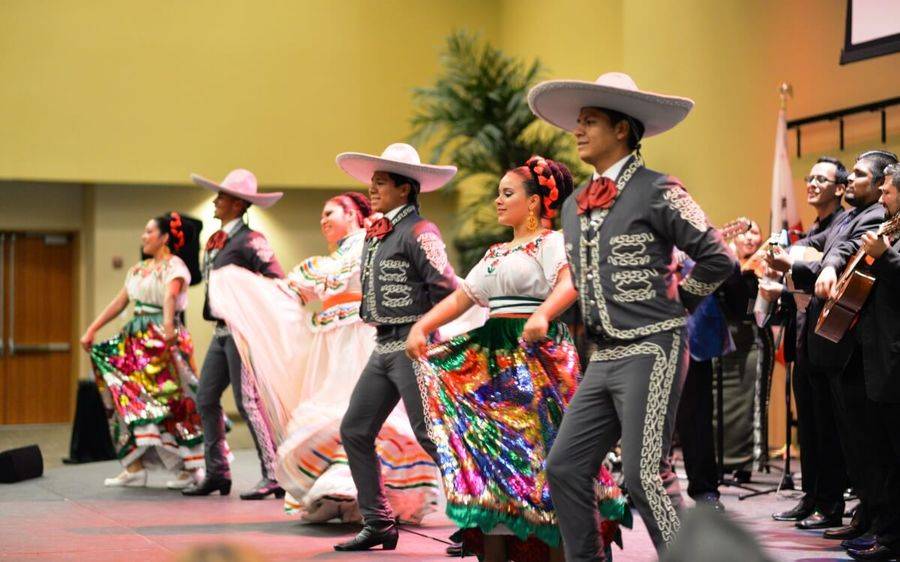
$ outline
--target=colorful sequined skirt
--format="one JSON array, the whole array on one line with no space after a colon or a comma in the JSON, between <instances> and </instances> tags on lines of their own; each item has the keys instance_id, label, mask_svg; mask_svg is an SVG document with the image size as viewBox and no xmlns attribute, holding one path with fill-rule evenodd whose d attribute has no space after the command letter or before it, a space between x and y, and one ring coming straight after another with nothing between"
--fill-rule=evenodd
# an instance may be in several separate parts
<instances>
[{"instance_id":1,"label":"colorful sequined skirt","mask_svg":"<svg viewBox=\"0 0 900 562\"><path fill-rule=\"evenodd\" d=\"M426 358L416 363L431 437L437 446L447 499L447 515L461 528L496 534L512 533L518 540L533 543L536 538L547 546L558 547L560 538L544 466L546 457L554 441L565 410L576 390L580 378L579 359L564 324L551 324L547 340L535 345L519 341L526 319L510 318L492 318L482 327L430 347ZM607 472L599 500L607 517L620 519L625 511L624 498Z\"/></svg>"},{"instance_id":2,"label":"colorful sequined skirt","mask_svg":"<svg viewBox=\"0 0 900 562\"><path fill-rule=\"evenodd\" d=\"M204 467L201 420L196 405L196 369L193 363L193 344L188 331L177 321L177 340L170 348L163 337L161 310L157 312L158 307L142 306L146 313L137 314L115 337L92 346L91 356L96 380L105 404L112 412L110 428L119 459L126 466L139 458L147 466L160 465L168 469L191 469Z\"/></svg>"}]
</instances>

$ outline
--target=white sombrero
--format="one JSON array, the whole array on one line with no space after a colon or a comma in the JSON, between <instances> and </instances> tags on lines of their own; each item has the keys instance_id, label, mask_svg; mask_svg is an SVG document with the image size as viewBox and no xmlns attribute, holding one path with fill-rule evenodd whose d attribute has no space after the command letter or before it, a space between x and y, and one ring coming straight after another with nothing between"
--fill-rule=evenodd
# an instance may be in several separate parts
<instances>
[{"instance_id":1,"label":"white sombrero","mask_svg":"<svg viewBox=\"0 0 900 562\"><path fill-rule=\"evenodd\" d=\"M230 172L220 184L194 173L191 174L191 180L196 184L216 192L223 192L263 208L267 208L273 205L283 196L283 192L259 193L256 178L252 173L244 169L237 169Z\"/></svg>"},{"instance_id":2,"label":"white sombrero","mask_svg":"<svg viewBox=\"0 0 900 562\"><path fill-rule=\"evenodd\" d=\"M388 146L383 152L380 157L368 154L355 152L346 152L339 154L336 158L337 165L350 176L365 184L370 184L374 172L387 172L394 173L417 180L420 184L421 192L430 192L438 189L450 181L457 171L456 166L449 166L422 164L415 148L408 144L402 143L395 143Z\"/></svg>"},{"instance_id":3,"label":"white sombrero","mask_svg":"<svg viewBox=\"0 0 900 562\"><path fill-rule=\"evenodd\" d=\"M639 90L632 78L625 73L611 72L602 75L594 82L571 80L555 80L542 82L531 89L528 95L529 106L535 115L556 126L570 131L574 129L581 109L587 107L611 109L625 114L641 122L645 128L644 137L656 135L671 129L687 116L695 103L690 99Z\"/></svg>"}]
</instances>

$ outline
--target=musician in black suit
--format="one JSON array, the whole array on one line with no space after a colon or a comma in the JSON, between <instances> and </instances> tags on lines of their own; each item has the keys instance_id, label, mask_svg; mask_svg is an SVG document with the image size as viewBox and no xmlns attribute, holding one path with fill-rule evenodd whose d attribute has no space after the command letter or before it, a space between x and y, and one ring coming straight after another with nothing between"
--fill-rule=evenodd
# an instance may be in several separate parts
<instances>
[{"instance_id":1,"label":"musician in black suit","mask_svg":"<svg viewBox=\"0 0 900 562\"><path fill-rule=\"evenodd\" d=\"M863 234L862 247L871 261L869 270L875 277L875 282L865 306L861 312L857 334L862 348L865 385L868 401L866 429L880 445L867 460L875 464L877 481L869 486L875 490L873 537L866 541L859 539L848 545L848 551L853 558L863 560L886 560L900 558L900 453L900 351L900 242L900 233L880 237L875 231ZM885 169L880 200L889 218L900 220L900 168L894 164Z\"/></svg>"},{"instance_id":2,"label":"musician in black suit","mask_svg":"<svg viewBox=\"0 0 900 562\"><path fill-rule=\"evenodd\" d=\"M817 520L840 522L844 506L843 493L848 484L845 462L838 437L830 388L825 373L811 363L806 344L810 328L815 326L816 318L808 318L806 307L809 297L794 299L792 293L783 293L781 297L782 314L793 315L788 332L795 332L794 368L792 372L792 383L797 412L798 434L800 445L803 496L794 508L773 514L774 520L801 522L818 511ZM810 240L818 240L821 234L827 234L835 224L839 224L846 211L841 205L848 174L842 162L832 157L820 157L806 178L807 201L815 210L817 217L808 233L795 245L808 246ZM759 290L771 303L781 294L764 287Z\"/></svg>"},{"instance_id":3,"label":"musician in black suit","mask_svg":"<svg viewBox=\"0 0 900 562\"><path fill-rule=\"evenodd\" d=\"M809 360L814 367L824 372L830 388L839 438L844 455L849 479L859 495L861 502L850 526L827 530L823 536L832 539L854 539L866 533L872 525L871 490L866 489L872 467L863 460L868 451L877 446L865 431L866 399L862 370L862 351L857 342L854 327L836 344L816 334L812 322L819 317L828 296L832 293L840 273L859 248L863 234L878 227L884 219L884 210L878 203L881 171L887 162L880 151L870 151L859 155L849 178L844 198L854 208L842 217L829 231L809 238L806 244L823 252L822 261L793 261L780 251L770 264L778 270L786 261L790 266L785 280L802 291L814 290L815 295L807 309L810 325L806 342ZM842 522L836 514L815 513L796 525L803 529L838 527Z\"/></svg>"},{"instance_id":4,"label":"musician in black suit","mask_svg":"<svg viewBox=\"0 0 900 562\"><path fill-rule=\"evenodd\" d=\"M231 385L238 410L247 423L254 441L261 467L262 478L255 488L241 495L241 499L261 499L271 494L283 498L284 492L275 479L274 466L276 446L258 406L242 389L242 362L234 340L225 322L214 315L207 297L204 303L204 319L216 322L215 330L202 367L198 391L198 409L203 423L206 467L206 477L200 482L183 490L182 494L191 496L206 495L218 490L223 496L230 492L231 478L221 398L226 388ZM228 265L235 265L271 278L284 278L283 270L263 234L250 229L242 218L252 203L264 208L271 206L281 198L282 193L258 193L255 175L246 170L239 169L231 172L220 184L192 174L194 182L217 193L215 200L215 217L221 221L223 227L212 235L206 246L203 265L204 278L208 280L209 271Z\"/></svg>"}]
</instances>

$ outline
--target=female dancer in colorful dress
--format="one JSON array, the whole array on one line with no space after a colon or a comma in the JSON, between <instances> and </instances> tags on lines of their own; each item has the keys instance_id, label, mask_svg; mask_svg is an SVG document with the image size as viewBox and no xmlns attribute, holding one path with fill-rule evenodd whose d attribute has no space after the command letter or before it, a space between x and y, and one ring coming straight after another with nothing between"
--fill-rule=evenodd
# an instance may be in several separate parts
<instances>
[{"instance_id":1,"label":"female dancer in colorful dress","mask_svg":"<svg viewBox=\"0 0 900 562\"><path fill-rule=\"evenodd\" d=\"M563 559L559 533L543 466L566 408L578 385L580 372L578 356L565 325L554 319L574 302L576 294L571 281L562 233L540 228L541 218L552 218L573 189L571 173L561 164L535 155L523 166L509 171L500 181L496 206L499 223L513 228L513 241L492 246L459 288L416 323L407 339L407 353L417 359L430 431L438 449L447 497L447 514L461 528L466 547L489 561ZM490 307L490 320L482 327L439 344L427 346L427 335L476 304ZM626 511L622 496L608 472L601 474L601 512L609 519L621 519ZM607 525L608 532L615 533L616 525Z\"/></svg>"},{"instance_id":2,"label":"female dancer in colorful dress","mask_svg":"<svg viewBox=\"0 0 900 562\"><path fill-rule=\"evenodd\" d=\"M375 345L375 330L361 321L359 314L361 300L360 263L365 234L363 224L372 211L367 197L350 191L326 201L319 225L331 251L330 255L309 257L294 268L285 281L273 281L227 265L210 275L210 301L217 315L225 319L234 334L247 374L253 377L278 446L276 469L277 481L287 492L285 510L310 522L361 520L356 503L357 492L349 471L339 432L340 422L357 379ZM394 411L379 436L377 446L382 462L387 493L401 520L416 522L435 509L440 488L435 464L417 443L402 407ZM304 306L317 300L322 302L321 312L312 312Z\"/></svg>"},{"instance_id":3,"label":"female dancer in colorful dress","mask_svg":"<svg viewBox=\"0 0 900 562\"><path fill-rule=\"evenodd\" d=\"M193 342L179 317L187 305L187 290L193 276L186 262L198 272L197 237L200 230L188 226L176 212L150 219L141 237L143 254L150 256L130 269L123 288L88 328L80 340L83 348L90 354L98 386L105 404L112 414L111 429L118 457L126 469L117 476L105 480L105 486L146 486L148 466L159 465L177 472L179 477L166 485L171 488L180 488L202 479L204 463L201 422L196 405L196 368L193 361ZM134 316L115 337L100 343L93 343L97 331L120 314L131 300L135 302Z\"/></svg>"}]
</instances>

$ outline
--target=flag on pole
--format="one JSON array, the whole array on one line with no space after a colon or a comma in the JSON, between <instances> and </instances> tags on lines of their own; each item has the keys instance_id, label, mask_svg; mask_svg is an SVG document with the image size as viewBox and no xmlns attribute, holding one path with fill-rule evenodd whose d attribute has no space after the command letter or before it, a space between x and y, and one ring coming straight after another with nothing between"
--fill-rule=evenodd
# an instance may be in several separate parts
<instances>
[{"instance_id":1,"label":"flag on pole","mask_svg":"<svg viewBox=\"0 0 900 562\"><path fill-rule=\"evenodd\" d=\"M802 222L798 210L794 193L791 169L787 143L787 130L784 105L782 105L778 115L776 132L771 200L771 232L778 232L783 229L796 232L802 231Z\"/></svg>"}]
</instances>

